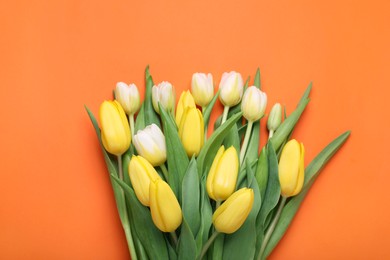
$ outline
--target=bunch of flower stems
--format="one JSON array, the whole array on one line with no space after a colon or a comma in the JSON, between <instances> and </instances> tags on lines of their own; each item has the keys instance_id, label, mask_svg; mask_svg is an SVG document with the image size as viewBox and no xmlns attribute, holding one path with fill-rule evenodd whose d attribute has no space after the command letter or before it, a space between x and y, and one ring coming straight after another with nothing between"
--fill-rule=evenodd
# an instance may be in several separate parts
<instances>
[{"instance_id":1,"label":"bunch of flower stems","mask_svg":"<svg viewBox=\"0 0 390 260\"><path fill-rule=\"evenodd\" d=\"M309 100L310 84L293 112L288 115L279 103L274 104L266 117L267 95L261 89L259 69L257 70L252 85L249 78L244 84L241 74L233 71L222 75L217 92L211 74L193 73L190 90L181 92L179 100L175 101L175 90L171 83L165 81L154 85L148 66L145 73L145 99L141 102L138 88L133 84L117 83L114 93L114 100L103 102L99 109L99 123L87 108L96 131L108 169L120 217L132 259L266 259L283 235L310 187L321 169L346 140L350 132L342 134L321 151L305 169L305 150L303 144L290 137ZM214 131L208 136L211 114L218 101L225 108L214 124ZM261 120L269 131L265 146L260 147Z\"/></svg>"}]
</instances>

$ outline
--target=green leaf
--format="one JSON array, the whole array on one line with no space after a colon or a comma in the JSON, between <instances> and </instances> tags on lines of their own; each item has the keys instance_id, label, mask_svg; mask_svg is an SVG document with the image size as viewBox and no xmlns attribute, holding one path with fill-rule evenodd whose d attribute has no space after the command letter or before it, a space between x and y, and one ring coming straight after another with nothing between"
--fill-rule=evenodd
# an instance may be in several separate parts
<instances>
[{"instance_id":1,"label":"green leaf","mask_svg":"<svg viewBox=\"0 0 390 260\"><path fill-rule=\"evenodd\" d=\"M220 92L219 89L216 94L215 94L213 98L206 108L204 112L203 110L204 125L207 126L209 122L210 116L215 104Z\"/></svg>"},{"instance_id":2,"label":"green leaf","mask_svg":"<svg viewBox=\"0 0 390 260\"><path fill-rule=\"evenodd\" d=\"M220 127L214 132L206 142L200 152L198 158L198 172L201 176L204 172L204 170L210 166L214 158L224 139L229 132L233 125L241 118L242 114L241 112L236 114L230 118Z\"/></svg>"},{"instance_id":3,"label":"green leaf","mask_svg":"<svg viewBox=\"0 0 390 260\"><path fill-rule=\"evenodd\" d=\"M280 187L278 173L278 163L275 151L272 144L268 143L267 147L268 163L268 180L266 190L264 196L262 205L257 221L257 229L263 229L265 221L270 212L277 204L279 200L280 194Z\"/></svg>"},{"instance_id":4,"label":"green leaf","mask_svg":"<svg viewBox=\"0 0 390 260\"><path fill-rule=\"evenodd\" d=\"M258 121L253 123L253 126L246 153L245 154L244 159L244 163L247 159L250 162L252 162L258 159L258 154L260 142L260 121Z\"/></svg>"},{"instance_id":5,"label":"green leaf","mask_svg":"<svg viewBox=\"0 0 390 260\"><path fill-rule=\"evenodd\" d=\"M168 182L176 196L180 201L181 197L181 184L187 169L189 162L187 155L181 142L179 137L175 123L171 119L167 111L160 105L160 111L163 124L164 134L166 142L167 154L167 160L169 173Z\"/></svg>"},{"instance_id":6,"label":"green leaf","mask_svg":"<svg viewBox=\"0 0 390 260\"><path fill-rule=\"evenodd\" d=\"M188 225L193 235L196 236L200 227L200 210L199 212L200 204L200 187L199 176L197 172L196 160L193 157L188 166L186 174L184 176L182 183L182 205L183 217L185 218Z\"/></svg>"},{"instance_id":7,"label":"green leaf","mask_svg":"<svg viewBox=\"0 0 390 260\"><path fill-rule=\"evenodd\" d=\"M249 164L248 161L246 166L248 179L251 184L247 186L252 188L254 192L254 203L251 211L243 225L234 233L230 235L225 235L223 258L224 260L247 259L253 259L255 254L256 236L256 218L260 209L261 205L261 199L259 189L256 181L250 181L254 179L254 173Z\"/></svg>"},{"instance_id":8,"label":"green leaf","mask_svg":"<svg viewBox=\"0 0 390 260\"><path fill-rule=\"evenodd\" d=\"M181 227L181 232L178 244L178 259L183 260L192 260L196 259L197 253L197 249L195 240L190 228L185 218L186 217L183 217L183 221Z\"/></svg>"},{"instance_id":9,"label":"green leaf","mask_svg":"<svg viewBox=\"0 0 390 260\"><path fill-rule=\"evenodd\" d=\"M319 174L321 170L339 149L344 143L350 135L350 131L347 131L335 139L322 150L313 160L305 170L305 182L304 186L302 190L298 195L291 198L283 209L281 216L269 241L266 247L264 256L268 256L283 236L296 213L298 209L310 188Z\"/></svg>"},{"instance_id":10,"label":"green leaf","mask_svg":"<svg viewBox=\"0 0 390 260\"><path fill-rule=\"evenodd\" d=\"M259 157L255 175L258 185L260 192L262 198L264 198L268 180L268 161L266 149L264 146Z\"/></svg>"},{"instance_id":11,"label":"green leaf","mask_svg":"<svg viewBox=\"0 0 390 260\"><path fill-rule=\"evenodd\" d=\"M240 153L240 139L238 133L237 126L235 123L229 131L223 142L223 146L224 145L226 149L232 146L236 149L238 156Z\"/></svg>"},{"instance_id":12,"label":"green leaf","mask_svg":"<svg viewBox=\"0 0 390 260\"><path fill-rule=\"evenodd\" d=\"M261 69L257 68L254 80L254 85L257 87L261 90L261 85L260 74L260 70Z\"/></svg>"},{"instance_id":13,"label":"green leaf","mask_svg":"<svg viewBox=\"0 0 390 260\"><path fill-rule=\"evenodd\" d=\"M206 175L203 175L202 179L201 180L201 202L200 207L201 205L200 211L201 217L201 221L203 225L203 229L202 233L203 235L202 244L204 244L207 242L209 235L210 229L212 225L212 214L213 216L212 208L210 202L210 200L206 191ZM198 234L200 233L199 231Z\"/></svg>"},{"instance_id":14,"label":"green leaf","mask_svg":"<svg viewBox=\"0 0 390 260\"><path fill-rule=\"evenodd\" d=\"M125 193L130 201L132 214L134 223L134 227L138 237L144 247L147 254L150 259L168 259L168 251L164 237L162 232L156 228L151 217L150 211L139 202L132 188L113 174L111 174L111 178L118 183Z\"/></svg>"}]
</instances>

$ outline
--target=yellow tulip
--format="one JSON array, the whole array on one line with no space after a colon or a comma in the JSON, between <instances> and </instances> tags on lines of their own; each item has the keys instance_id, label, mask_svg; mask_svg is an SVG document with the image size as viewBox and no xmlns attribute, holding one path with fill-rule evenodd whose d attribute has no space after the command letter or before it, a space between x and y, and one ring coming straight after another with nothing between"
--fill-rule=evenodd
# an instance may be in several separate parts
<instances>
[{"instance_id":1,"label":"yellow tulip","mask_svg":"<svg viewBox=\"0 0 390 260\"><path fill-rule=\"evenodd\" d=\"M175 120L177 125L179 126L181 121L181 119L187 107L191 107L195 108L196 107L195 102L193 97L189 91L183 91L181 95L178 102L176 111L176 115Z\"/></svg>"},{"instance_id":2,"label":"yellow tulip","mask_svg":"<svg viewBox=\"0 0 390 260\"><path fill-rule=\"evenodd\" d=\"M156 179L158 180L151 182L150 187L150 208L152 219L154 223L161 231L166 232L173 232L179 227L182 222L182 212L179 204L173 192L168 184L164 181L160 179Z\"/></svg>"},{"instance_id":3,"label":"yellow tulip","mask_svg":"<svg viewBox=\"0 0 390 260\"><path fill-rule=\"evenodd\" d=\"M204 73L194 73L192 77L191 87L191 91L193 95L196 104L202 107L205 107L209 104L213 97L214 93L214 89L213 78L211 74L209 72L207 75Z\"/></svg>"},{"instance_id":4,"label":"yellow tulip","mask_svg":"<svg viewBox=\"0 0 390 260\"><path fill-rule=\"evenodd\" d=\"M279 163L279 180L281 188L281 195L284 197L289 197L297 195L301 190L303 185L304 179L304 147L302 143L298 143L297 141L293 139L286 143L282 151L281 156Z\"/></svg>"},{"instance_id":5,"label":"yellow tulip","mask_svg":"<svg viewBox=\"0 0 390 260\"><path fill-rule=\"evenodd\" d=\"M131 137L129 125L126 115L123 109L120 104L116 101L105 101L101 104L99 113L101 126L101 137L104 148L110 153L118 156L123 154L124 152L128 150L131 141Z\"/></svg>"},{"instance_id":6,"label":"yellow tulip","mask_svg":"<svg viewBox=\"0 0 390 260\"><path fill-rule=\"evenodd\" d=\"M245 221L249 214L252 208L254 200L254 193L252 189L246 188L242 188L231 195L215 212L212 219L216 230L223 233L229 234L233 233L239 229Z\"/></svg>"},{"instance_id":7,"label":"yellow tulip","mask_svg":"<svg viewBox=\"0 0 390 260\"><path fill-rule=\"evenodd\" d=\"M206 183L206 186L209 197L217 201L225 200L234 192L236 185L238 173L239 165L238 157L236 149L232 146L226 150L225 150L224 146L221 146L216 155L213 162L208 175Z\"/></svg>"},{"instance_id":8,"label":"yellow tulip","mask_svg":"<svg viewBox=\"0 0 390 260\"><path fill-rule=\"evenodd\" d=\"M189 157L198 155L204 143L204 123L202 114L198 108L192 107L187 107L182 117L179 127L179 136L184 148L186 152Z\"/></svg>"},{"instance_id":9,"label":"yellow tulip","mask_svg":"<svg viewBox=\"0 0 390 260\"><path fill-rule=\"evenodd\" d=\"M167 156L166 155L166 145L165 138L162 132L158 126L154 124L151 124L144 129L138 131L136 135L134 135L133 139L133 143L139 155L140 155L150 162L154 166L159 166L163 164L166 160Z\"/></svg>"},{"instance_id":10,"label":"yellow tulip","mask_svg":"<svg viewBox=\"0 0 390 260\"><path fill-rule=\"evenodd\" d=\"M139 201L145 206L149 206L150 204L149 199L149 195L150 183L158 179L162 179L160 177L154 168L146 159L141 156L133 156L130 161L128 168L129 174L130 179L136 195Z\"/></svg>"},{"instance_id":11,"label":"yellow tulip","mask_svg":"<svg viewBox=\"0 0 390 260\"><path fill-rule=\"evenodd\" d=\"M243 96L241 105L241 109L243 113L243 116L249 121L255 122L256 121L263 117L266 108L267 102L267 97L266 93L261 91L260 89L255 86L251 86L246 89L246 90Z\"/></svg>"}]
</instances>

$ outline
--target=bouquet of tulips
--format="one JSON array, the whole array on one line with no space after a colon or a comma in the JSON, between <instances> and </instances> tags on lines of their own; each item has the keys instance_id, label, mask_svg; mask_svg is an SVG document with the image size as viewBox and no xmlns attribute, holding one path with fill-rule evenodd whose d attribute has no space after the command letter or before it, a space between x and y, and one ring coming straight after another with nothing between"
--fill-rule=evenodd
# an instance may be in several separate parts
<instances>
[{"instance_id":1,"label":"bouquet of tulips","mask_svg":"<svg viewBox=\"0 0 390 260\"><path fill-rule=\"evenodd\" d=\"M255 75L253 85L249 86L249 78L245 83L238 72L223 73L218 90L215 94L212 74L195 73L192 78L191 91L183 91L176 105L174 88L168 81L154 85L148 66L145 73L145 100L141 103L137 87L133 84L118 83L114 92L114 100L101 103L99 114L100 126L91 111L87 109L100 142L112 185L118 210L132 259L265 259L282 237L308 191L321 169L348 138L349 131L339 136L321 151L305 169L304 158L305 150L303 144L290 138L295 126L309 101L310 84L294 111L288 115L280 104L274 104L265 123L269 132L267 144L260 148L260 121L265 115L267 96L261 89L259 69ZM213 133L207 138L210 116L218 98L224 107L223 114L215 120Z\"/></svg>"}]
</instances>

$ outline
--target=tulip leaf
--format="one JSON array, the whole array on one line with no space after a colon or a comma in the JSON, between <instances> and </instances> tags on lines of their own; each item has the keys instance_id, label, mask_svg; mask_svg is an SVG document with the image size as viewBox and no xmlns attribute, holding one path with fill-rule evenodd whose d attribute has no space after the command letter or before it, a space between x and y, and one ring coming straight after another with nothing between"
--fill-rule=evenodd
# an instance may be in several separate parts
<instances>
[{"instance_id":1,"label":"tulip leaf","mask_svg":"<svg viewBox=\"0 0 390 260\"><path fill-rule=\"evenodd\" d=\"M125 193L130 202L132 215L133 217L135 231L142 244L144 247L147 254L150 259L168 259L168 251L166 243L162 232L156 228L151 217L150 211L139 202L132 188L113 174L110 176L118 183Z\"/></svg>"},{"instance_id":2,"label":"tulip leaf","mask_svg":"<svg viewBox=\"0 0 390 260\"><path fill-rule=\"evenodd\" d=\"M187 169L189 162L189 160L182 144L179 137L175 123L171 119L167 111L160 105L160 111L163 124L165 140L166 141L168 169L169 173L168 182L180 203L181 197L181 187L182 181Z\"/></svg>"},{"instance_id":3,"label":"tulip leaf","mask_svg":"<svg viewBox=\"0 0 390 260\"><path fill-rule=\"evenodd\" d=\"M200 187L199 176L197 172L196 160L193 157L188 166L186 174L184 176L182 183L182 200L181 198L182 206L183 216L186 220L186 222L191 230L192 234L197 235L200 225L200 210L199 212L200 204Z\"/></svg>"},{"instance_id":4,"label":"tulip leaf","mask_svg":"<svg viewBox=\"0 0 390 260\"><path fill-rule=\"evenodd\" d=\"M203 111L204 125L207 126L209 122L211 113L213 109L217 99L219 95L219 89L216 94L214 96L211 101L207 106L205 110Z\"/></svg>"},{"instance_id":5,"label":"tulip leaf","mask_svg":"<svg viewBox=\"0 0 390 260\"><path fill-rule=\"evenodd\" d=\"M261 69L257 68L254 80L254 86L255 86L261 90L261 85L260 74L260 70Z\"/></svg>"},{"instance_id":6,"label":"tulip leaf","mask_svg":"<svg viewBox=\"0 0 390 260\"><path fill-rule=\"evenodd\" d=\"M178 259L183 260L192 260L196 259L197 253L197 248L193 233L192 233L190 228L187 222L185 217L183 217L183 221L181 225L181 231L179 240L178 245L178 250L177 248L178 254Z\"/></svg>"},{"instance_id":7,"label":"tulip leaf","mask_svg":"<svg viewBox=\"0 0 390 260\"><path fill-rule=\"evenodd\" d=\"M154 123L155 124L161 128L160 121L158 115L155 111L153 107L152 98L152 88L154 84L151 76L149 70L149 66L147 66L145 70L145 98L139 113L138 112L137 119L135 125L136 132L145 128L145 127Z\"/></svg>"},{"instance_id":8,"label":"tulip leaf","mask_svg":"<svg viewBox=\"0 0 390 260\"><path fill-rule=\"evenodd\" d=\"M295 215L307 193L322 169L344 143L350 135L350 131L347 131L335 139L322 150L313 160L308 166L305 170L305 181L304 186L301 192L297 195L291 198L283 209L281 216L269 241L266 247L265 251L264 256L268 256L283 236Z\"/></svg>"},{"instance_id":9,"label":"tulip leaf","mask_svg":"<svg viewBox=\"0 0 390 260\"><path fill-rule=\"evenodd\" d=\"M169 259L170 260L177 260L178 258L177 254L175 249L168 239L168 236L163 237L165 238L166 244L168 249Z\"/></svg>"},{"instance_id":10,"label":"tulip leaf","mask_svg":"<svg viewBox=\"0 0 390 260\"><path fill-rule=\"evenodd\" d=\"M259 147L260 143L260 120L258 121L253 123L253 126L248 145L247 150L244 157L244 163L247 159L250 162L257 160L258 156Z\"/></svg>"},{"instance_id":11,"label":"tulip leaf","mask_svg":"<svg viewBox=\"0 0 390 260\"><path fill-rule=\"evenodd\" d=\"M225 235L223 258L224 260L247 259L253 259L255 254L256 236L256 218L260 209L261 205L261 199L259 189L256 181L251 181L248 187L253 189L254 195L254 200L252 208L247 218L241 227L237 231L230 235ZM248 161L246 166L247 176L248 180L254 180L254 173Z\"/></svg>"},{"instance_id":12,"label":"tulip leaf","mask_svg":"<svg viewBox=\"0 0 390 260\"><path fill-rule=\"evenodd\" d=\"M205 168L209 168L213 160L225 137L228 135L229 131L233 126L242 116L242 112L241 112L234 115L230 118L221 126L216 130L214 132L206 142L202 148L199 154L198 159L198 174L202 175Z\"/></svg>"},{"instance_id":13,"label":"tulip leaf","mask_svg":"<svg viewBox=\"0 0 390 260\"><path fill-rule=\"evenodd\" d=\"M267 185L268 177L268 164L267 151L265 147L264 146L260 154L257 165L256 172L255 176L257 181L260 192L262 198L264 198L265 193Z\"/></svg>"},{"instance_id":14,"label":"tulip leaf","mask_svg":"<svg viewBox=\"0 0 390 260\"><path fill-rule=\"evenodd\" d=\"M212 208L210 202L210 200L206 191L206 177L204 174L201 181L201 201L200 205L201 223L203 224L202 235L203 235L202 240L202 244L204 244L207 242L212 224L212 213L213 215ZM200 232L197 233L200 234Z\"/></svg>"},{"instance_id":15,"label":"tulip leaf","mask_svg":"<svg viewBox=\"0 0 390 260\"><path fill-rule=\"evenodd\" d=\"M281 124L277 129L274 134L270 140L274 147L275 151L278 151L279 149L291 133L303 112L309 102L309 100L308 96L310 92L312 86L310 84L303 95L297 107Z\"/></svg>"},{"instance_id":16,"label":"tulip leaf","mask_svg":"<svg viewBox=\"0 0 390 260\"><path fill-rule=\"evenodd\" d=\"M267 147L268 167L268 178L267 185L264 196L262 205L257 221L257 230L265 228L264 224L267 217L271 211L277 204L279 200L280 196L280 187L278 173L278 163L275 151L271 143L268 143Z\"/></svg>"},{"instance_id":17,"label":"tulip leaf","mask_svg":"<svg viewBox=\"0 0 390 260\"><path fill-rule=\"evenodd\" d=\"M223 144L225 147L227 149L232 146L236 149L237 155L241 154L240 153L240 139L238 133L237 125L235 123L229 131L223 142Z\"/></svg>"}]
</instances>

